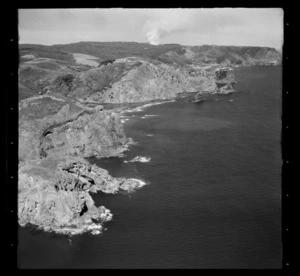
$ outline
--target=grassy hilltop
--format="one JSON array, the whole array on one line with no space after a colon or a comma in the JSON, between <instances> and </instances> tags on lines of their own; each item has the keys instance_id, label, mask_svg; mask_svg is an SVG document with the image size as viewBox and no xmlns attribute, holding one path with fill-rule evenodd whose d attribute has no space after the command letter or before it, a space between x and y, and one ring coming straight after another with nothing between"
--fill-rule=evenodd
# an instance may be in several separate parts
<instances>
[{"instance_id":1,"label":"grassy hilltop","mask_svg":"<svg viewBox=\"0 0 300 276\"><path fill-rule=\"evenodd\" d=\"M175 63L180 65L189 64L194 62L207 64L212 63L216 63L229 62L233 64L246 64L250 65L274 62L280 63L281 59L281 54L273 48L265 47L220 46L209 45L195 46L184 46L176 44L151 45L147 43L125 42L79 42L70 44L49 46L30 44L20 44L20 55L35 53L40 57L52 58L70 62L74 61L71 53L78 53L91 55L97 57L101 60L122 58L130 56L135 56L147 59L152 59L161 61L167 63Z\"/></svg>"}]
</instances>

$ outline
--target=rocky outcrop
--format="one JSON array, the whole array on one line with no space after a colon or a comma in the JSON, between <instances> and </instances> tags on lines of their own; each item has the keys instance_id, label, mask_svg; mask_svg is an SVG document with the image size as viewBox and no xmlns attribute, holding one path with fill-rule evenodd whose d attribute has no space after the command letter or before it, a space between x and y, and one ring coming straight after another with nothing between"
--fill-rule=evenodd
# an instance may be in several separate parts
<instances>
[{"instance_id":1,"label":"rocky outcrop","mask_svg":"<svg viewBox=\"0 0 300 276\"><path fill-rule=\"evenodd\" d=\"M109 175L107 171L89 163L80 158L62 159L48 158L37 164L27 164L19 169L19 197L18 201L19 219L20 225L24 226L29 223L37 226L45 230L66 234L79 234L88 231L92 231L92 233L97 233L102 230L102 224L112 219L112 215L110 211L103 206L96 207L89 193L94 192L101 191L105 193L115 193L120 190L125 191L133 191L141 186L141 181L136 179L114 178Z\"/></svg>"},{"instance_id":2,"label":"rocky outcrop","mask_svg":"<svg viewBox=\"0 0 300 276\"><path fill-rule=\"evenodd\" d=\"M88 162L84 162L80 159L73 159L63 163L58 164L58 170L60 175L59 180L56 184L55 188L58 190L72 191L77 190L85 190L93 192L101 191L105 193L116 193L120 190L133 190L138 188L142 185L141 181L134 179L119 178L115 178L109 175L107 171L94 165L90 165Z\"/></svg>"},{"instance_id":3,"label":"rocky outcrop","mask_svg":"<svg viewBox=\"0 0 300 276\"><path fill-rule=\"evenodd\" d=\"M227 82L229 85L225 87L219 86L215 75L213 71L198 70L188 67L175 67L164 64L160 62L149 61L138 59L128 61L128 59L121 60L117 60L115 64L108 65L101 71L94 69L88 72L84 72L81 77L84 79L88 86L93 86L95 92L90 94L85 100L89 102L110 103L128 103L145 102L155 100L163 100L176 98L181 93L197 92L216 93L225 91L234 87L230 86L234 81L234 74L228 74L229 78L222 79L222 83ZM103 71L110 71L109 76L114 76L110 80L108 85L103 88L98 86L99 80L103 75ZM95 74L93 78L90 77L91 74ZM97 74L100 77L96 78Z\"/></svg>"},{"instance_id":4,"label":"rocky outcrop","mask_svg":"<svg viewBox=\"0 0 300 276\"><path fill-rule=\"evenodd\" d=\"M28 224L35 225L44 230L65 234L79 234L90 230L101 231L103 222L111 220L112 216L109 210L102 206L97 209L90 195L84 190L79 188L73 191L65 190L59 190L55 187L59 182L56 170L48 167L25 165L19 171L19 183L18 210L19 222L22 227ZM70 178L65 178L64 182L70 181Z\"/></svg>"},{"instance_id":5,"label":"rocky outcrop","mask_svg":"<svg viewBox=\"0 0 300 276\"><path fill-rule=\"evenodd\" d=\"M212 92L202 92L196 93L193 100L191 101L197 102L202 101L207 95L216 94L214 93L222 94L226 94L234 92L236 92L235 87L236 82L233 74L232 71L228 70L228 68L226 68L218 69L220 68L216 69L214 73L215 75L215 81L217 88L217 90Z\"/></svg>"},{"instance_id":6,"label":"rocky outcrop","mask_svg":"<svg viewBox=\"0 0 300 276\"><path fill-rule=\"evenodd\" d=\"M173 68L164 64L159 64L145 63L132 70L118 82L113 84L112 88L107 91L103 96L105 101L116 102L120 103L123 102L142 102L160 99L170 99L176 97L177 94L181 92L192 92L196 90L198 85L202 83L203 87L200 88L213 90L215 88L209 78L200 76L197 78L187 77L183 70Z\"/></svg>"},{"instance_id":7,"label":"rocky outcrop","mask_svg":"<svg viewBox=\"0 0 300 276\"><path fill-rule=\"evenodd\" d=\"M119 156L129 145L131 140L126 138L123 127L118 115L105 111L101 107L91 108L86 108L63 97L58 98L43 96L22 100L19 105L19 182L18 209L20 225L33 224L45 230L71 235L91 231L95 234L100 233L104 222L111 220L112 216L109 210L102 206L96 207L89 193L100 191L107 193L115 193L119 191L130 192L142 186L143 181L136 179L115 178L109 175L107 171L89 163L83 157Z\"/></svg>"},{"instance_id":8,"label":"rocky outcrop","mask_svg":"<svg viewBox=\"0 0 300 276\"><path fill-rule=\"evenodd\" d=\"M222 69L217 69L215 72L216 86L217 84L218 89L218 93L223 94L225 94L230 93L235 91L234 87L236 83L233 73L226 68Z\"/></svg>"}]
</instances>

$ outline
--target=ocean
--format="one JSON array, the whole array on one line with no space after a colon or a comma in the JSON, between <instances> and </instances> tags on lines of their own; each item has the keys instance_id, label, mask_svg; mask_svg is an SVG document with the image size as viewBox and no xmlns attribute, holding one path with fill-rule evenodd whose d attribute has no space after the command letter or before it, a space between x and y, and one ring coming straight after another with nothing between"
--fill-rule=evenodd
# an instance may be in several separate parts
<instances>
[{"instance_id":1,"label":"ocean","mask_svg":"<svg viewBox=\"0 0 300 276\"><path fill-rule=\"evenodd\" d=\"M139 111L124 114L124 124L126 135L137 142L123 158L91 159L90 161L106 169L114 176L140 178L147 184L134 193L111 195L99 193L92 196L97 206L103 205L113 212L113 220L105 224L106 230L100 235L83 234L71 238L28 228L20 228L19 233L18 264L20 268L204 268L281 268L282 263L281 224L281 96L282 90L281 83L282 67L240 67L234 69L237 82L237 92L226 95L213 95L198 103L179 101L150 106ZM131 163L124 162L137 156L151 158L149 162Z\"/></svg>"}]
</instances>

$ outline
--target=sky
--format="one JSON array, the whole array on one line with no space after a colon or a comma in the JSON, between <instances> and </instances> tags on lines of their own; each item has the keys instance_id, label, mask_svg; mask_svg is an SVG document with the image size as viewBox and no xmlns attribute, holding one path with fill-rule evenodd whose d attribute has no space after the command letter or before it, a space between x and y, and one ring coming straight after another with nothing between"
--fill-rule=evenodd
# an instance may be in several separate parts
<instances>
[{"instance_id":1,"label":"sky","mask_svg":"<svg viewBox=\"0 0 300 276\"><path fill-rule=\"evenodd\" d=\"M156 45L161 44L175 43L183 45L201 45L205 44L212 45L257 46L273 47L280 50L283 42L283 10L279 8L225 8L203 9L131 9L113 8L110 9L19 9L19 43L28 43L48 45L72 43L82 41L129 41L149 43Z\"/></svg>"}]
</instances>

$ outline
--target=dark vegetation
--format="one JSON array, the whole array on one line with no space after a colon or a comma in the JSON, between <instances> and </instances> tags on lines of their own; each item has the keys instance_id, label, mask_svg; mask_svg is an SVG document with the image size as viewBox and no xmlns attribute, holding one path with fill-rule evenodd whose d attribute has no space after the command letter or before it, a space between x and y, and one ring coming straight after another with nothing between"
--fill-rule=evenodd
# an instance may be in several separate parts
<instances>
[{"instance_id":1,"label":"dark vegetation","mask_svg":"<svg viewBox=\"0 0 300 276\"><path fill-rule=\"evenodd\" d=\"M227 85L227 83L216 83L217 87L219 88L223 87Z\"/></svg>"},{"instance_id":2,"label":"dark vegetation","mask_svg":"<svg viewBox=\"0 0 300 276\"><path fill-rule=\"evenodd\" d=\"M187 59L184 57L176 55L171 56L165 55L161 55L156 59L159 61L168 64L175 64L180 66L189 65L193 63L192 61Z\"/></svg>"},{"instance_id":3,"label":"dark vegetation","mask_svg":"<svg viewBox=\"0 0 300 276\"><path fill-rule=\"evenodd\" d=\"M194 46L190 48L195 53L195 60L191 61L184 56L186 52L184 45L174 44L152 45L147 43L125 42L80 42L62 45L54 45L50 46L29 44L20 44L20 56L29 54L33 54L37 57L43 57L55 59L61 62L74 63L75 61L71 53L78 53L91 55L97 57L102 61L104 65L110 63L115 59L133 56L141 57L146 59L157 60L167 63L174 63L181 65L198 61L204 64L215 63L221 63L227 59L235 64L241 64L243 59L249 57L257 59L264 58L267 52L270 52L274 55L280 55L275 49L267 47L250 47L228 46L218 46L210 45ZM165 55L168 53L172 53L169 55Z\"/></svg>"},{"instance_id":4,"label":"dark vegetation","mask_svg":"<svg viewBox=\"0 0 300 276\"><path fill-rule=\"evenodd\" d=\"M72 88L72 83L74 79L74 75L70 74L66 74L66 75L59 76L56 78L55 83L56 83L60 86L67 86L69 90Z\"/></svg>"},{"instance_id":5,"label":"dark vegetation","mask_svg":"<svg viewBox=\"0 0 300 276\"><path fill-rule=\"evenodd\" d=\"M98 67L102 66L103 65L107 65L112 63L116 60L114 59L108 59L110 60L106 60L101 62L100 63Z\"/></svg>"},{"instance_id":6,"label":"dark vegetation","mask_svg":"<svg viewBox=\"0 0 300 276\"><path fill-rule=\"evenodd\" d=\"M217 70L215 74L217 79L218 80L219 80L223 79L227 77L228 73L226 70Z\"/></svg>"},{"instance_id":7,"label":"dark vegetation","mask_svg":"<svg viewBox=\"0 0 300 276\"><path fill-rule=\"evenodd\" d=\"M43 69L37 67L29 66L19 70L19 100L21 100L32 96L36 96L39 92L43 90L44 87L48 84L47 81L47 77L49 73L48 70Z\"/></svg>"},{"instance_id":8,"label":"dark vegetation","mask_svg":"<svg viewBox=\"0 0 300 276\"><path fill-rule=\"evenodd\" d=\"M49 46L30 44L23 44L19 45L20 56L32 54L36 57L44 58L55 59L59 61L66 61L72 63L76 62L75 61L72 54L69 53L58 49L54 49ZM20 59L21 64L22 63L26 60Z\"/></svg>"},{"instance_id":9,"label":"dark vegetation","mask_svg":"<svg viewBox=\"0 0 300 276\"><path fill-rule=\"evenodd\" d=\"M62 60L70 61L74 61L73 56L68 53L78 53L91 55L95 56L99 58L103 61L107 60L112 59L122 58L130 56L137 56L147 58L156 59L160 55L173 50L181 51L182 46L178 44L152 45L146 43L124 42L81 42L77 43L74 43L62 45L57 45L47 46L43 45L23 44L20 45L20 56L24 55L36 53L38 57L44 57Z\"/></svg>"},{"instance_id":10,"label":"dark vegetation","mask_svg":"<svg viewBox=\"0 0 300 276\"><path fill-rule=\"evenodd\" d=\"M92 92L105 90L111 87L112 83L113 83L121 79L125 72L129 70L129 68L127 68L125 64L121 63L117 64L111 64L111 63L107 65L106 64L105 68L101 68L97 70L90 70L85 76L85 84L91 91Z\"/></svg>"},{"instance_id":11,"label":"dark vegetation","mask_svg":"<svg viewBox=\"0 0 300 276\"><path fill-rule=\"evenodd\" d=\"M19 91L18 95L19 101L20 101L27 98L32 97L36 95L36 92L32 90L21 84L19 84Z\"/></svg>"},{"instance_id":12,"label":"dark vegetation","mask_svg":"<svg viewBox=\"0 0 300 276\"><path fill-rule=\"evenodd\" d=\"M59 70L61 68L57 63L51 62L40 62L35 65L37 66L44 69L51 70Z\"/></svg>"}]
</instances>

